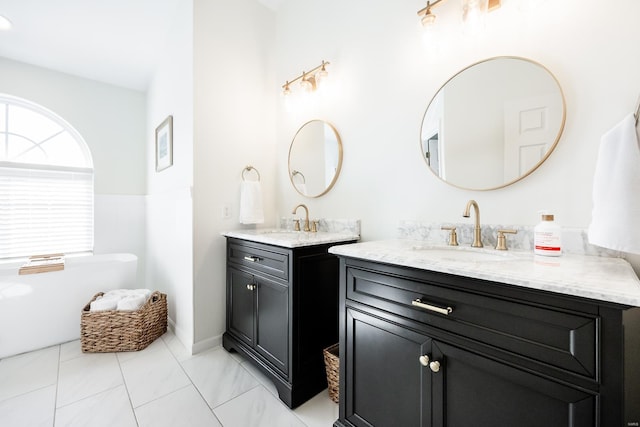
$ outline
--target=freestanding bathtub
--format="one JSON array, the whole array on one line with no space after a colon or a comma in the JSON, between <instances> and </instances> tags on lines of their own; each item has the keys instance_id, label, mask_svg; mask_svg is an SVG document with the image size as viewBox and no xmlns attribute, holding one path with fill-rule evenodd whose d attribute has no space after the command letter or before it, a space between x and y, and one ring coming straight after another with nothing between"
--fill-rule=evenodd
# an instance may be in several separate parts
<instances>
[{"instance_id":1,"label":"freestanding bathtub","mask_svg":"<svg viewBox=\"0 0 640 427\"><path fill-rule=\"evenodd\" d=\"M80 319L82 309L96 293L116 289L137 287L137 256L123 253L66 258L64 270L34 274L18 275L18 269L22 263L0 264L0 359L17 354L73 340L80 338Z\"/></svg>"}]
</instances>

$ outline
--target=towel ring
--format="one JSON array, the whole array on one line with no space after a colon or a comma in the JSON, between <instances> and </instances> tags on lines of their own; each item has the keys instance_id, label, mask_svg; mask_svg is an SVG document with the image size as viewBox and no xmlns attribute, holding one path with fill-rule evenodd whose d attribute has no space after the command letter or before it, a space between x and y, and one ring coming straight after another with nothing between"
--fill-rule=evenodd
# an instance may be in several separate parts
<instances>
[{"instance_id":1,"label":"towel ring","mask_svg":"<svg viewBox=\"0 0 640 427\"><path fill-rule=\"evenodd\" d=\"M296 175L300 175L302 178L302 183L304 184L306 183L306 179L304 175L299 171L295 170L293 170L292 173L292 177L293 179Z\"/></svg>"},{"instance_id":2,"label":"towel ring","mask_svg":"<svg viewBox=\"0 0 640 427\"><path fill-rule=\"evenodd\" d=\"M257 169L252 166L249 165L244 168L242 172L242 180L245 181L245 172L253 170L257 175L257 181L260 181L261 178L259 173Z\"/></svg>"}]
</instances>

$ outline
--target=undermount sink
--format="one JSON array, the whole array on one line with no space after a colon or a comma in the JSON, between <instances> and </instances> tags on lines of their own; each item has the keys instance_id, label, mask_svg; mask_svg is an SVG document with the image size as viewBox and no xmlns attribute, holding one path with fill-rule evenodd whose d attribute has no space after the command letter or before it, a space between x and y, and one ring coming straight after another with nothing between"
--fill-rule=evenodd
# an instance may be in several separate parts
<instances>
[{"instance_id":1,"label":"undermount sink","mask_svg":"<svg viewBox=\"0 0 640 427\"><path fill-rule=\"evenodd\" d=\"M427 256L439 259L450 261L470 262L507 261L518 258L507 252L497 251L489 249L475 248L455 246L441 246L419 245L412 247L412 251L417 251Z\"/></svg>"}]
</instances>

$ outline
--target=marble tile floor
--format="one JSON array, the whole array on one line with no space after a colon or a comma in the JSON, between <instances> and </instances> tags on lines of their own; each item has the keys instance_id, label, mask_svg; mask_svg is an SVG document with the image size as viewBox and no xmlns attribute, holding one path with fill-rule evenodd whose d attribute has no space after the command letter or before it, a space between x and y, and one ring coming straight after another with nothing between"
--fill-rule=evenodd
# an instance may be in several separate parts
<instances>
[{"instance_id":1,"label":"marble tile floor","mask_svg":"<svg viewBox=\"0 0 640 427\"><path fill-rule=\"evenodd\" d=\"M138 352L91 354L82 353L79 340L19 355L0 360L0 427L53 427L70 426L93 427L175 427L200 426L251 427L330 427L338 417L338 405L330 400L326 390L294 410L290 410L278 399L276 389L266 377L236 353L230 353L219 347L191 356L172 333L168 332L145 349Z\"/></svg>"}]
</instances>

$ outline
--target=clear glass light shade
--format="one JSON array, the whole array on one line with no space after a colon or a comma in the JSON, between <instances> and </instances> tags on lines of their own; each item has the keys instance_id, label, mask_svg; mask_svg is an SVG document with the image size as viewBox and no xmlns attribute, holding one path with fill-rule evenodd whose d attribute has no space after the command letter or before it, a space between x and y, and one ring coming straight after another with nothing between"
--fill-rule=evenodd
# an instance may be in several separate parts
<instances>
[{"instance_id":1,"label":"clear glass light shade","mask_svg":"<svg viewBox=\"0 0 640 427\"><path fill-rule=\"evenodd\" d=\"M462 5L462 19L467 33L474 33L481 30L485 24L485 18L488 8L488 0L463 0Z\"/></svg>"},{"instance_id":2,"label":"clear glass light shade","mask_svg":"<svg viewBox=\"0 0 640 427\"><path fill-rule=\"evenodd\" d=\"M427 27L431 25L435 22L436 16L430 11L432 10L428 10L424 16L421 19L422 26Z\"/></svg>"},{"instance_id":3,"label":"clear glass light shade","mask_svg":"<svg viewBox=\"0 0 640 427\"><path fill-rule=\"evenodd\" d=\"M313 89L313 85L307 76L300 81L300 85L303 91L306 92L311 92Z\"/></svg>"},{"instance_id":4,"label":"clear glass light shade","mask_svg":"<svg viewBox=\"0 0 640 427\"><path fill-rule=\"evenodd\" d=\"M324 68L319 71L315 74L316 85L319 87L325 84L326 80L328 77L328 72Z\"/></svg>"}]
</instances>

